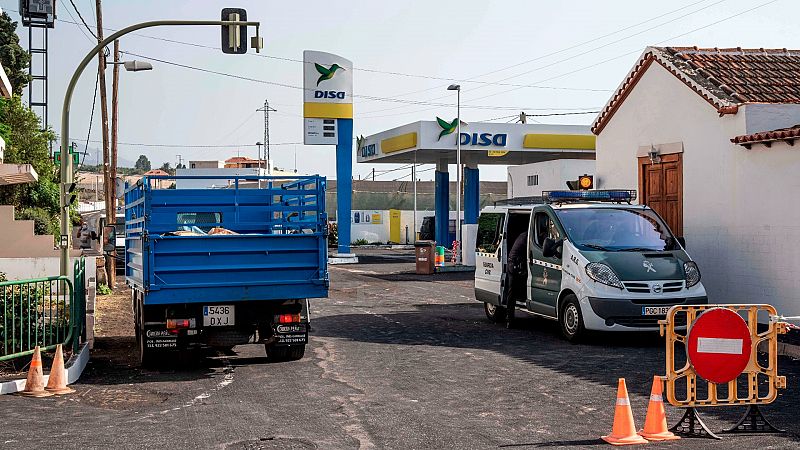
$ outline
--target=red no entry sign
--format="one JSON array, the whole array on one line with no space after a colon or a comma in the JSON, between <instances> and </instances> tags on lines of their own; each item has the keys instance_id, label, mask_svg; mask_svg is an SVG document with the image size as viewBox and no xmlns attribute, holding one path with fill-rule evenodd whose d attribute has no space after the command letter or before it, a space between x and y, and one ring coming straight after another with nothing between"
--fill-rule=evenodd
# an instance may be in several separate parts
<instances>
[{"instance_id":1,"label":"red no entry sign","mask_svg":"<svg viewBox=\"0 0 800 450\"><path fill-rule=\"evenodd\" d=\"M690 328L687 341L689 362L699 376L711 382L718 383L726 383L734 379L745 370L750 360L752 343L748 326L742 317L732 310L724 308L712 308L699 315Z\"/></svg>"}]
</instances>

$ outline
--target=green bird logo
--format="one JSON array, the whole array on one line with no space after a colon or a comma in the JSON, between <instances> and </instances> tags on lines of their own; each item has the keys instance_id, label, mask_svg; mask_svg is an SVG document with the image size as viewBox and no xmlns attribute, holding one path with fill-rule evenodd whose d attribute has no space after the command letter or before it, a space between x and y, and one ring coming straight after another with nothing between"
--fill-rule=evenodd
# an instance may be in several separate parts
<instances>
[{"instance_id":1,"label":"green bird logo","mask_svg":"<svg viewBox=\"0 0 800 450\"><path fill-rule=\"evenodd\" d=\"M345 70L344 68L335 63L330 66L330 68L327 68L319 64L315 63L315 67L317 71L321 74L317 81L317 87L323 81L331 79L335 74L338 69Z\"/></svg>"},{"instance_id":2,"label":"green bird logo","mask_svg":"<svg viewBox=\"0 0 800 450\"><path fill-rule=\"evenodd\" d=\"M439 125L442 129L437 140L438 141L444 136L451 134L457 130L458 124L458 118L454 119L449 123L442 119L437 116L436 118Z\"/></svg>"}]
</instances>

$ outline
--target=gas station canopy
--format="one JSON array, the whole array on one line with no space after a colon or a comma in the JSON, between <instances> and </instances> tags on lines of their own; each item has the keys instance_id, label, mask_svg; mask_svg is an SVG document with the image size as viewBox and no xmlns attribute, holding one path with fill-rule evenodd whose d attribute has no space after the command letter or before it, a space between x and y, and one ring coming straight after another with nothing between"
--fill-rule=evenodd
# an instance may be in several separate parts
<instances>
[{"instance_id":1,"label":"gas station canopy","mask_svg":"<svg viewBox=\"0 0 800 450\"><path fill-rule=\"evenodd\" d=\"M471 166L482 164L501 165L517 165L557 159L595 159L595 137L588 126L570 125L526 124L461 122L461 137L462 163ZM456 121L436 120L415 122L359 139L357 159L358 163L387 163L456 164Z\"/></svg>"}]
</instances>

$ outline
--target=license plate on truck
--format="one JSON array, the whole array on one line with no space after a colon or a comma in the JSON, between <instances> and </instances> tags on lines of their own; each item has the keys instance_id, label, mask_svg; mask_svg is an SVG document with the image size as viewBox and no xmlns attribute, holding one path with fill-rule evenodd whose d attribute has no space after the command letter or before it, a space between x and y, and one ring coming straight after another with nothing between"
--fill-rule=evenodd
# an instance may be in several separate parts
<instances>
[{"instance_id":1,"label":"license plate on truck","mask_svg":"<svg viewBox=\"0 0 800 450\"><path fill-rule=\"evenodd\" d=\"M672 306L646 306L642 308L642 316L665 316L670 308Z\"/></svg>"},{"instance_id":2,"label":"license plate on truck","mask_svg":"<svg viewBox=\"0 0 800 450\"><path fill-rule=\"evenodd\" d=\"M212 305L203 307L203 326L231 326L235 325L234 309L234 305Z\"/></svg>"}]
</instances>

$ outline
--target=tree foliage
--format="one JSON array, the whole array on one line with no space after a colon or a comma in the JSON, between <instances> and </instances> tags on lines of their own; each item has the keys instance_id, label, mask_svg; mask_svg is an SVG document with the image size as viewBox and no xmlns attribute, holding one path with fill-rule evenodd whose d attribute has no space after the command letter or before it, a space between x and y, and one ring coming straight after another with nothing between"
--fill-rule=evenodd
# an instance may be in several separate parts
<instances>
[{"instance_id":1,"label":"tree foliage","mask_svg":"<svg viewBox=\"0 0 800 450\"><path fill-rule=\"evenodd\" d=\"M13 94L20 95L30 81L30 76L27 71L30 61L30 56L19 44L19 38L16 33L17 22L12 20L7 13L3 12L0 15L0 60L12 86Z\"/></svg>"},{"instance_id":2,"label":"tree foliage","mask_svg":"<svg viewBox=\"0 0 800 450\"><path fill-rule=\"evenodd\" d=\"M38 181L33 183L0 186L0 204L14 205L18 219L34 220L36 234L58 234L59 186L55 167L49 155L49 141L55 138L51 130L41 131L39 117L22 103L19 95L8 100L4 99L0 100L0 123L5 126L4 140L6 140L5 163L31 164L38 175Z\"/></svg>"},{"instance_id":3,"label":"tree foliage","mask_svg":"<svg viewBox=\"0 0 800 450\"><path fill-rule=\"evenodd\" d=\"M134 168L142 172L142 173L151 170L151 164L148 158L144 155L140 155L136 162L135 163Z\"/></svg>"}]
</instances>

